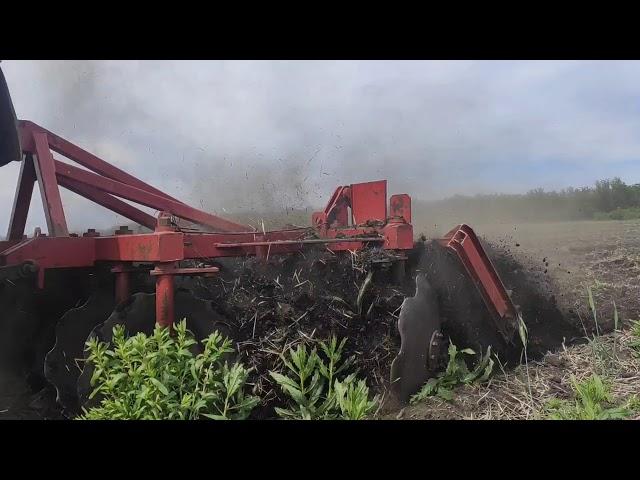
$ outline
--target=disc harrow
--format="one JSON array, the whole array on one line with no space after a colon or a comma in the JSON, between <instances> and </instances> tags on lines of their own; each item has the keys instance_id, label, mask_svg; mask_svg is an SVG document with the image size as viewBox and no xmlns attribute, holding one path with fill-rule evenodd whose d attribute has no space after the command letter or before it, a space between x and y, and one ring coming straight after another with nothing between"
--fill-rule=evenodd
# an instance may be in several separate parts
<instances>
[{"instance_id":1,"label":"disc harrow","mask_svg":"<svg viewBox=\"0 0 640 480\"><path fill-rule=\"evenodd\" d=\"M222 258L255 257L266 260L274 256L290 255L320 246L338 255L365 249L376 249L395 254L387 258L397 279L407 275L406 263L411 252L415 250L410 195L404 194L387 195L387 180L337 186L324 209L312 215L310 227L263 231L199 210L138 179L58 135L30 121L17 119L4 77L0 69L0 166L19 161L21 167L6 237L0 244L0 370L32 380L34 390L52 384L58 401L67 415L75 415L89 398L91 369L86 363L84 347L88 338L95 337L110 342L113 325L124 324L128 334L151 333L156 324L170 329L176 320L185 319L198 340L217 329L234 338L235 333L207 300L196 297L191 291L179 289L179 278L217 276ZM404 400L437 371L444 345L443 325L472 339L475 334L469 318L455 314L455 306L443 299L448 293L432 281L442 273L426 262L416 280L415 296L406 298L398 320L402 346L390 372L394 391ZM461 224L440 240L441 249L458 270L450 285L465 284L494 323L481 325L496 341L511 342L518 327L519 314L472 228ZM139 225L144 233L134 233L127 225L106 236L89 227L85 232L70 232L59 190L63 187ZM32 195L37 183L46 221L46 235L38 228L30 237L24 233ZM159 212L156 218L137 207L146 206Z\"/></svg>"}]
</instances>

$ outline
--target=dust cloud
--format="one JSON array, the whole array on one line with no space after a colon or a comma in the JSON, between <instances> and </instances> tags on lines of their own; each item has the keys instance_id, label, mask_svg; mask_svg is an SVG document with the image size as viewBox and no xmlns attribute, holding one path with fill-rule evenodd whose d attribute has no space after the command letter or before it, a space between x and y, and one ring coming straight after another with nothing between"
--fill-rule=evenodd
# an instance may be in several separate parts
<instances>
[{"instance_id":1,"label":"dust cloud","mask_svg":"<svg viewBox=\"0 0 640 480\"><path fill-rule=\"evenodd\" d=\"M552 189L592 184L597 179L618 175L631 182L640 180L639 116L629 107L640 94L640 62L442 61L4 61L2 65L19 117L33 120L185 202L217 214L256 221L272 211L286 223L296 223L324 204L337 185L388 178L390 193L408 192L418 202L432 202L456 194L522 193L537 187ZM110 226L124 221L70 194L64 197L71 228ZM2 175L0 201L10 205L14 180ZM35 197L28 228L45 224ZM437 204L426 205L426 215L439 210ZM0 223L8 221L8 212L1 212Z\"/></svg>"}]
</instances>

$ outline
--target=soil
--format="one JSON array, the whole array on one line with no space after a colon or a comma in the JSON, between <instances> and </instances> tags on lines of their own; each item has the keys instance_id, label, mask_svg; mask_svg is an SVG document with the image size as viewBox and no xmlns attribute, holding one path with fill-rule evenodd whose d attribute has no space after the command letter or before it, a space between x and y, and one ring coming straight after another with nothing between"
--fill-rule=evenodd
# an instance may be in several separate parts
<instances>
[{"instance_id":1,"label":"soil","mask_svg":"<svg viewBox=\"0 0 640 480\"><path fill-rule=\"evenodd\" d=\"M374 391L381 392L387 390L390 364L399 348L399 337L396 326L398 313L404 297L410 293L414 283L406 281L407 275L398 282L393 281L394 272L387 253L376 251L339 255L318 248L299 255L272 258L265 264L256 259L220 261L221 275L211 279L195 279L191 289L200 297L212 300L217 312L228 319L234 332L241 361L254 369L251 378L254 392L262 397L264 403L254 411L254 418L270 418L275 416L274 407L284 405L284 399L267 372L282 369L281 353L300 343L308 343L313 349L316 340L327 340L333 335L348 338L343 358L355 355L357 367ZM360 292L369 271L374 271L370 286Z\"/></svg>"},{"instance_id":2,"label":"soil","mask_svg":"<svg viewBox=\"0 0 640 480\"><path fill-rule=\"evenodd\" d=\"M273 383L267 372L282 369L280 354L295 344L327 339L332 335L348 338L345 355L355 355L357 367L374 392L388 397L390 366L399 349L398 314L404 298L415 293L415 274L423 272L437 292L443 323L442 332L459 346L474 347L479 354L491 346L506 367L518 364L522 354L522 345L517 337L507 343L496 331L493 319L458 261L435 241L418 243L407 261L404 275L397 276L385 251L376 250L350 255L336 255L320 248L301 255L270 259L266 265L255 259L221 262L221 275L213 279L196 280L192 288L201 297L210 299L219 313L228 319L235 329L242 361L254 368L252 379L254 392L263 398L263 406L255 412L257 418L273 417L275 406L283 406L277 385ZM500 246L487 244L499 272L512 287L514 300L520 307L529 329L529 356L537 358L567 342L579 338L579 327L558 308L547 284L533 274L534 281L529 280L527 269ZM373 282L363 296L360 292L369 271L374 271Z\"/></svg>"},{"instance_id":3,"label":"soil","mask_svg":"<svg viewBox=\"0 0 640 480\"><path fill-rule=\"evenodd\" d=\"M598 330L609 331L613 329L614 304L621 322L640 318L640 221L581 221L528 224L499 224L477 225L476 231L490 241L510 250L512 256L549 286L554 295L558 306L578 320L582 335L593 333L597 329L588 302L587 287L591 290L597 312Z\"/></svg>"},{"instance_id":4,"label":"soil","mask_svg":"<svg viewBox=\"0 0 640 480\"><path fill-rule=\"evenodd\" d=\"M265 264L253 259L220 260L221 274L213 279L192 279L181 281L181 286L210 301L217 312L228 320L243 362L254 369L251 379L254 392L262 396L263 404L255 410L254 418L270 418L274 416L273 408L283 402L267 371L282 369L280 354L288 348L302 342L313 344L330 336L347 337L346 355L355 355L358 368L374 392L384 394L388 389L389 367L399 348L399 337L396 326L399 309L405 297L413 294L415 273L423 270L439 292L444 321L443 331L455 339L455 344L482 348L491 344L506 363L517 364L522 348L517 344L505 344L496 336L477 292L466 282L459 266L432 243L427 242L410 255L405 275L400 277L389 264L385 252L375 251L340 255L318 248L299 255L272 258ZM640 222L568 222L554 225L500 225L474 227L477 233L484 236L484 245L516 304L520 307L529 330L530 355L541 358L548 350L557 350L561 345L579 341L596 327L589 310L585 308L585 287L591 284L599 315L599 329L612 328L612 299L616 304L621 318L636 318L640 310L640 271L637 238ZM21 386L14 389L11 413L4 405L0 410L0 418L38 418L33 409L45 410L51 389L40 389L36 398ZM462 318L472 325L473 336L456 326ZM370 287L361 293L361 288L370 269L375 271ZM397 411L400 407L387 398L382 411ZM6 386L17 380L5 374ZM38 413L40 419L52 417Z\"/></svg>"}]
</instances>

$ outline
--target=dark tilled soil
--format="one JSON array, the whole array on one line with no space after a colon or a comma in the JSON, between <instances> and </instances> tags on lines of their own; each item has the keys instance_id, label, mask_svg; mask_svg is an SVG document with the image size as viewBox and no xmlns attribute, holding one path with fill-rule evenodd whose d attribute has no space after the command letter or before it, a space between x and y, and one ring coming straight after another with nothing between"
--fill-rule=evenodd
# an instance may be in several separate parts
<instances>
[{"instance_id":1,"label":"dark tilled soil","mask_svg":"<svg viewBox=\"0 0 640 480\"><path fill-rule=\"evenodd\" d=\"M517 365L522 355L522 345L518 337L507 343L497 332L491 316L457 260L435 242L419 243L409 256L405 274L400 276L384 263L387 254L381 250L355 255L337 255L319 249L304 255L272 259L265 265L254 259L238 262L231 261L221 264L223 274L216 279L198 280L194 289L199 295L213 300L218 312L225 316L234 327L242 360L255 369L253 377L256 392L266 400L258 416L272 416L274 407L283 401L267 372L283 368L279 354L300 342L311 343L334 335L348 338L346 355L356 355L356 364L376 394L388 391L390 365L399 349L397 322L400 307L405 297L415 292L415 274L423 271L438 293L444 333L458 345L474 347L478 353L490 346L500 357L503 364ZM506 251L498 246L487 245L497 270L512 290L513 300L520 308L529 330L528 353L531 358L539 357L580 336L574 321L557 307L549 285L519 263ZM374 271L372 286L363 294L360 306L356 300L370 270Z\"/></svg>"},{"instance_id":2,"label":"dark tilled soil","mask_svg":"<svg viewBox=\"0 0 640 480\"><path fill-rule=\"evenodd\" d=\"M320 248L297 255L270 258L266 263L256 259L219 259L220 275L213 278L181 279L178 287L190 290L197 296L210 301L214 310L227 320L242 361L253 369L250 380L253 390L264 400L254 413L254 418L271 418L275 416L274 407L283 405L285 400L269 375L269 370L283 370L280 354L302 342L317 348L316 340L325 340L333 336L348 337L344 356L355 356L355 366L375 393L387 393L390 366L399 348L397 318L404 298L414 293L416 272L424 272L437 290L443 319L443 330L457 345L474 347L479 352L490 345L501 357L502 363L517 362L523 350L519 342L506 343L497 335L493 323L479 295L464 273L461 265L437 244L419 243L409 257L404 274L393 267L389 253L378 250L339 255ZM486 245L487 249L507 287L513 290L513 300L520 306L529 330L529 352L532 357L541 355L578 336L573 321L557 308L549 285L510 256L509 252L497 245ZM15 393L11 410L5 417L24 418L36 409L40 412L50 410L50 389L44 389L35 396ZM370 271L372 276L367 288L362 287ZM56 418L53 414L41 414L40 418ZM393 403L387 402L385 409L393 408Z\"/></svg>"},{"instance_id":3,"label":"dark tilled soil","mask_svg":"<svg viewBox=\"0 0 640 480\"><path fill-rule=\"evenodd\" d=\"M442 248L435 242L426 243L416 268L426 273L439 294L444 333L452 339L456 345L475 348L477 353L491 346L503 363L512 364L519 362L522 354L522 342L518 334L509 343L499 334L496 321L490 314L477 290L469 280L463 266L449 251ZM482 242L485 248L514 303L518 308L528 329L528 353L533 359L559 347L563 341L570 342L580 337L579 321L568 312L562 311L556 303L553 288L548 279L535 270L521 263L513 257L509 250L499 245Z\"/></svg>"},{"instance_id":4,"label":"dark tilled soil","mask_svg":"<svg viewBox=\"0 0 640 480\"><path fill-rule=\"evenodd\" d=\"M216 310L228 319L234 330L241 359L247 365L255 369L252 376L254 391L264 399L264 405L255 412L258 418L274 416L273 407L282 405L283 399L267 372L282 369L280 354L290 347L303 342L316 347L314 340L325 340L334 335L339 338L348 337L344 357L355 355L357 366L375 392L385 391L388 380L390 364L399 347L399 338L396 326L397 316L404 297L411 292L412 283L403 280L394 283L392 267L384 262L388 256L383 252L369 252L356 255L339 255L317 249L301 255L270 259L266 266L255 259L221 262L222 274L214 279L196 280L193 290L201 297L213 300ZM374 271L370 285L357 299L370 270Z\"/></svg>"}]
</instances>

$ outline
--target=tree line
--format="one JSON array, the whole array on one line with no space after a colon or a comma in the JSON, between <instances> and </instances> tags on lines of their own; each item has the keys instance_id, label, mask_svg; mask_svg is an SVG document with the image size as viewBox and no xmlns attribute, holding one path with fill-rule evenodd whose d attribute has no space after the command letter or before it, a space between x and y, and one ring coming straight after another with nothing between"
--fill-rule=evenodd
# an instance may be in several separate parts
<instances>
[{"instance_id":1,"label":"tree line","mask_svg":"<svg viewBox=\"0 0 640 480\"><path fill-rule=\"evenodd\" d=\"M473 196L464 196L458 195L439 201L428 203L430 208L442 214L487 220L508 221L540 221L602 219L614 219L621 220L635 218L640 218L640 184L629 185L617 178L600 180L592 186L576 188L571 187L558 191L546 191L540 187L523 194L481 194Z\"/></svg>"}]
</instances>

